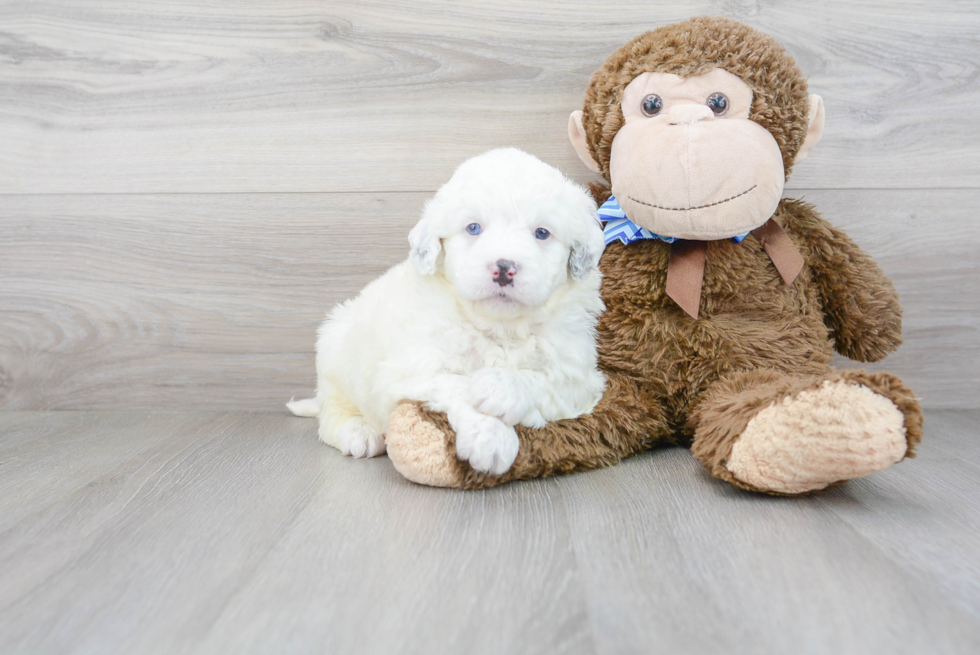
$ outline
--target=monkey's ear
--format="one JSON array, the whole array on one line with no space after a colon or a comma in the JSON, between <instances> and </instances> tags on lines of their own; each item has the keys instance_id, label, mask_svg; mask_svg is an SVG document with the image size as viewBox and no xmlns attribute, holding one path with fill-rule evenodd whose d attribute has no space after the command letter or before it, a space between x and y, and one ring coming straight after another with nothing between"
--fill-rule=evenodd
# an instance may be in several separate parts
<instances>
[{"instance_id":1,"label":"monkey's ear","mask_svg":"<svg viewBox=\"0 0 980 655\"><path fill-rule=\"evenodd\" d=\"M592 171L598 173L600 172L600 168L594 159L589 149L587 142L582 120L583 112L580 110L575 110L570 116L568 126L568 135L572 145L582 162Z\"/></svg>"},{"instance_id":2,"label":"monkey's ear","mask_svg":"<svg viewBox=\"0 0 980 655\"><path fill-rule=\"evenodd\" d=\"M410 257L421 275L430 275L436 272L437 264L441 249L441 242L433 227L433 214L435 210L434 203L430 201L423 212L423 217L413 228L409 233Z\"/></svg>"},{"instance_id":3,"label":"monkey's ear","mask_svg":"<svg viewBox=\"0 0 980 655\"><path fill-rule=\"evenodd\" d=\"M808 128L804 141L796 155L793 163L799 163L805 159L821 137L824 125L824 107L822 99L819 95L811 94L809 97Z\"/></svg>"}]
</instances>

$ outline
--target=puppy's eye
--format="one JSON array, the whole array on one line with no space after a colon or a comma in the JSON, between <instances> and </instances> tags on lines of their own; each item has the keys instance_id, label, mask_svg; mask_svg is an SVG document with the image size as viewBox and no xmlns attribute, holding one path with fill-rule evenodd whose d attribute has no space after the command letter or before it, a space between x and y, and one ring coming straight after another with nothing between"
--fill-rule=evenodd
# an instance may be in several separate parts
<instances>
[{"instance_id":1,"label":"puppy's eye","mask_svg":"<svg viewBox=\"0 0 980 655\"><path fill-rule=\"evenodd\" d=\"M663 102L660 96L654 94L650 94L643 98L641 105L641 110L646 116L651 117L658 115L663 107Z\"/></svg>"},{"instance_id":2,"label":"puppy's eye","mask_svg":"<svg viewBox=\"0 0 980 655\"><path fill-rule=\"evenodd\" d=\"M469 234L474 236L478 235L482 232L482 228L480 224L476 223L472 223L466 226L466 230Z\"/></svg>"},{"instance_id":3,"label":"puppy's eye","mask_svg":"<svg viewBox=\"0 0 980 655\"><path fill-rule=\"evenodd\" d=\"M707 106L711 109L714 114L719 116L724 114L728 108L729 102L726 96L721 93L713 93L707 98L706 102Z\"/></svg>"},{"instance_id":4,"label":"puppy's eye","mask_svg":"<svg viewBox=\"0 0 980 655\"><path fill-rule=\"evenodd\" d=\"M550 233L547 229L541 228L537 228L534 233L535 237L540 240L544 240L549 239Z\"/></svg>"}]
</instances>

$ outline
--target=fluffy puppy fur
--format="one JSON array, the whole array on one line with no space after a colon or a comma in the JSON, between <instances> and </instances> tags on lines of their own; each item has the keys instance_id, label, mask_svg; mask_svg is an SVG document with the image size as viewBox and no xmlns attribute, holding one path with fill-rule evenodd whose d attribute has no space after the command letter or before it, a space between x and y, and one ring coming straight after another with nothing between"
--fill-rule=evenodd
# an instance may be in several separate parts
<instances>
[{"instance_id":1,"label":"fluffy puppy fur","mask_svg":"<svg viewBox=\"0 0 980 655\"><path fill-rule=\"evenodd\" d=\"M433 410L446 413L456 434L456 454L475 469L500 474L510 469L520 446L513 426L542 427L546 422L589 413L602 395L606 380L598 370L594 328L603 307L597 263L604 246L593 198L554 168L517 149L497 149L464 162L424 208L422 218L409 235L410 257L367 286L358 297L334 308L321 327L316 348L317 398L287 404L297 416L318 416L320 440L354 457L374 456L385 452L384 436L391 412L403 398L424 401Z\"/></svg>"}]
</instances>

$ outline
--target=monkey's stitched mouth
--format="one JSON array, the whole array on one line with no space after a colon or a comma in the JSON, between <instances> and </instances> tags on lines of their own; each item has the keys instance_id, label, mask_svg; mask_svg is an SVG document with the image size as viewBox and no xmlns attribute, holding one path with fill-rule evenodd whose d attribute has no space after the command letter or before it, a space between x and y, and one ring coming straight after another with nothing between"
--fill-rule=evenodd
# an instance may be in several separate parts
<instances>
[{"instance_id":1,"label":"monkey's stitched mouth","mask_svg":"<svg viewBox=\"0 0 980 655\"><path fill-rule=\"evenodd\" d=\"M699 206L684 208L680 208L666 207L645 202L637 199L631 196L626 196L631 200L640 204L654 208L670 211L688 211L706 208L722 204L730 201L747 194L756 188L757 184L737 194L723 200Z\"/></svg>"}]
</instances>

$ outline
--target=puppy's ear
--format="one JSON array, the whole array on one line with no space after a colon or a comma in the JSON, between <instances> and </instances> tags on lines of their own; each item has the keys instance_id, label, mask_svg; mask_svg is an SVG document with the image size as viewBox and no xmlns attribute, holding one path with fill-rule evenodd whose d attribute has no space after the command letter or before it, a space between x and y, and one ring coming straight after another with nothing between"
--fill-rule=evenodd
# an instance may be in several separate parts
<instances>
[{"instance_id":1,"label":"puppy's ear","mask_svg":"<svg viewBox=\"0 0 980 655\"><path fill-rule=\"evenodd\" d=\"M437 264L441 249L441 242L434 228L434 217L435 209L430 201L423 212L423 217L409 233L410 257L421 275L430 275L436 272Z\"/></svg>"},{"instance_id":2,"label":"puppy's ear","mask_svg":"<svg viewBox=\"0 0 980 655\"><path fill-rule=\"evenodd\" d=\"M605 247L604 235L596 216L590 219L594 224L583 234L581 239L574 240L571 245L571 250L569 258L569 269L574 280L579 281L586 280L592 269L597 266ZM594 216L594 204L593 211Z\"/></svg>"},{"instance_id":3,"label":"puppy's ear","mask_svg":"<svg viewBox=\"0 0 980 655\"><path fill-rule=\"evenodd\" d=\"M590 238L585 242L573 242L569 259L569 269L574 280L579 281L585 280L597 265L605 247L602 231L599 231L595 238Z\"/></svg>"},{"instance_id":4,"label":"puppy's ear","mask_svg":"<svg viewBox=\"0 0 980 655\"><path fill-rule=\"evenodd\" d=\"M596 204L590 193L583 188L569 183L575 190L574 194L577 198L572 213L573 220L571 224L575 226L571 243L569 259L569 270L573 279L577 281L583 281L588 277L592 269L597 266L605 247L605 243L603 231L597 212Z\"/></svg>"}]
</instances>

